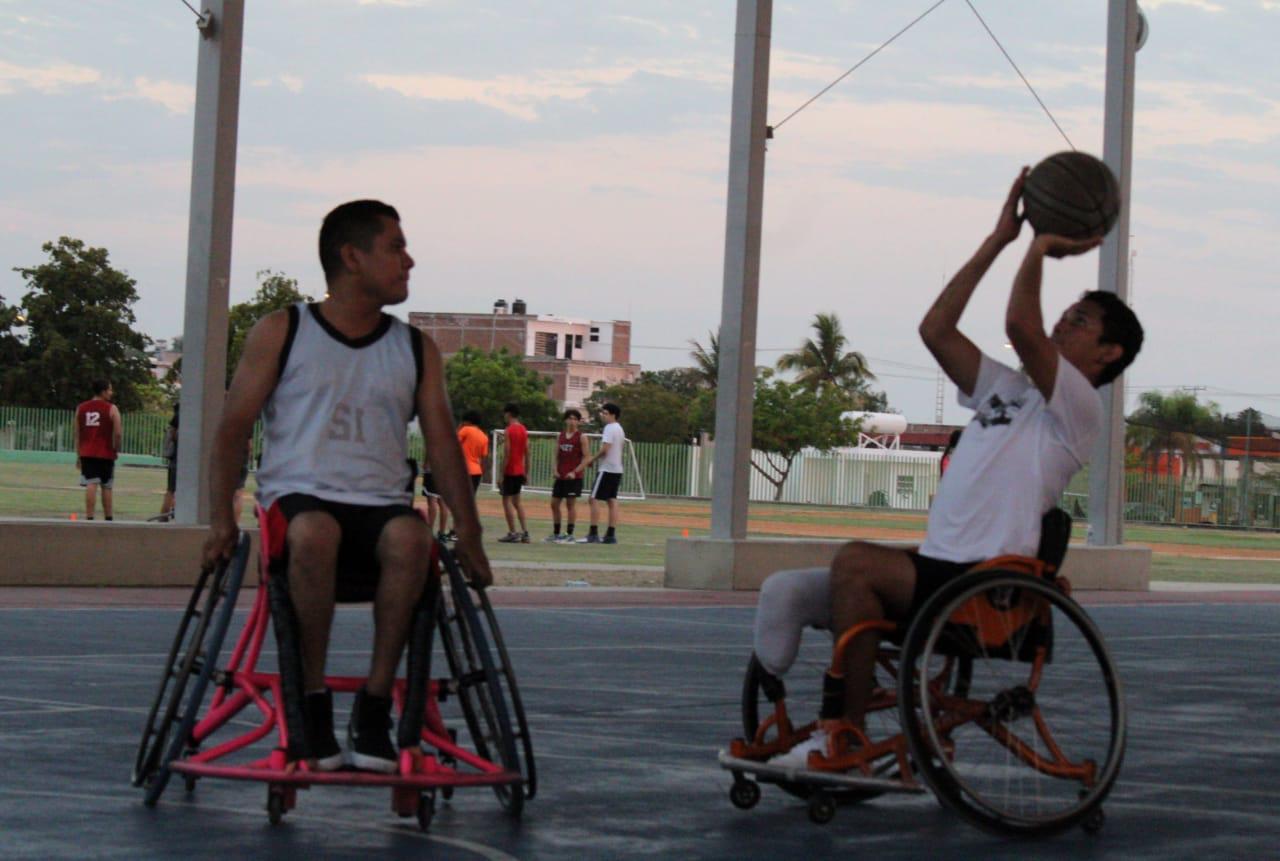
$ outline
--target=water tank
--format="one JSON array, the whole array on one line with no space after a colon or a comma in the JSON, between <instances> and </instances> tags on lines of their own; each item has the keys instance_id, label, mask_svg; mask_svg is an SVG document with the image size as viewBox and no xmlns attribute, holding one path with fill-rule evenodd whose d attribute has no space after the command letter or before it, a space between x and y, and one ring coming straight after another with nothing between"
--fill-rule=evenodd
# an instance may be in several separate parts
<instances>
[{"instance_id":1,"label":"water tank","mask_svg":"<svg viewBox=\"0 0 1280 861\"><path fill-rule=\"evenodd\" d=\"M511 308L511 314L522 315L526 314L526 309L527 307L525 301L517 298L513 302Z\"/></svg>"},{"instance_id":2,"label":"water tank","mask_svg":"<svg viewBox=\"0 0 1280 861\"><path fill-rule=\"evenodd\" d=\"M856 411L844 412L841 416L855 421L861 419L860 432L869 435L898 435L907 431L908 423L904 415L887 413Z\"/></svg>"},{"instance_id":3,"label":"water tank","mask_svg":"<svg viewBox=\"0 0 1280 861\"><path fill-rule=\"evenodd\" d=\"M507 314L507 301L500 299L494 303L493 312L495 315L500 314Z\"/></svg>"}]
</instances>

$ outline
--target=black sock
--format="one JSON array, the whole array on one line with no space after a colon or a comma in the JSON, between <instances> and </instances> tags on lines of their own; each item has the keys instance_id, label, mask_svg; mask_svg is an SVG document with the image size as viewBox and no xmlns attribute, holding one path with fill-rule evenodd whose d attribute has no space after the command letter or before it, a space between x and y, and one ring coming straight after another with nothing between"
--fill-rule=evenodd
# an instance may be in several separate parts
<instances>
[{"instance_id":1,"label":"black sock","mask_svg":"<svg viewBox=\"0 0 1280 861\"><path fill-rule=\"evenodd\" d=\"M607 527L606 537L615 537L615 527Z\"/></svg>"},{"instance_id":2,"label":"black sock","mask_svg":"<svg viewBox=\"0 0 1280 861\"><path fill-rule=\"evenodd\" d=\"M103 518L107 521L112 521L114 517L110 516L106 516Z\"/></svg>"},{"instance_id":3,"label":"black sock","mask_svg":"<svg viewBox=\"0 0 1280 861\"><path fill-rule=\"evenodd\" d=\"M566 526L566 534L573 535L575 527L575 524L571 523Z\"/></svg>"},{"instance_id":4,"label":"black sock","mask_svg":"<svg viewBox=\"0 0 1280 861\"><path fill-rule=\"evenodd\" d=\"M560 522L553 522L553 534L558 536L561 532L561 526Z\"/></svg>"},{"instance_id":5,"label":"black sock","mask_svg":"<svg viewBox=\"0 0 1280 861\"><path fill-rule=\"evenodd\" d=\"M589 528L589 534L594 536L598 535L598 529L596 525L591 525Z\"/></svg>"},{"instance_id":6,"label":"black sock","mask_svg":"<svg viewBox=\"0 0 1280 861\"><path fill-rule=\"evenodd\" d=\"M88 520L94 520L94 516L90 515L89 515L85 518Z\"/></svg>"}]
</instances>

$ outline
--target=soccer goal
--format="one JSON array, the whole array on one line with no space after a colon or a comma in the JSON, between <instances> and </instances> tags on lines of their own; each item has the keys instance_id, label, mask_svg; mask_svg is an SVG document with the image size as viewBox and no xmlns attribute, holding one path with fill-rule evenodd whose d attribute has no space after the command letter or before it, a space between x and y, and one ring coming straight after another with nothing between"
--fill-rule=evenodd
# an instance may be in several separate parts
<instances>
[{"instance_id":1,"label":"soccer goal","mask_svg":"<svg viewBox=\"0 0 1280 861\"><path fill-rule=\"evenodd\" d=\"M546 431L528 431L529 449L526 458L526 483L522 490L533 493L550 494L554 480L554 466L556 461L558 432ZM642 500L646 498L644 484L635 450L631 440L626 438L623 445L624 472L618 495L619 499ZM505 430L498 429L491 432L491 488L499 490L502 465L505 458ZM596 467L594 463L585 471L583 499L587 496L595 479ZM597 451L601 441L601 435L597 433L586 433L590 453Z\"/></svg>"}]
</instances>

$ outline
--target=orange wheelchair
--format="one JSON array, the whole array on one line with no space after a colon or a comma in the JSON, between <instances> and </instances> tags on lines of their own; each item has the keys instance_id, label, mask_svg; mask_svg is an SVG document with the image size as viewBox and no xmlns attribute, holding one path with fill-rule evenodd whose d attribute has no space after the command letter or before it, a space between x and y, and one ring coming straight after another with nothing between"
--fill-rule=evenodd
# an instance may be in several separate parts
<instances>
[{"instance_id":1,"label":"orange wheelchair","mask_svg":"<svg viewBox=\"0 0 1280 861\"><path fill-rule=\"evenodd\" d=\"M416 816L420 827L427 831L434 816L437 792L446 800L459 787L490 787L507 813L517 819L538 788L533 748L515 677L493 610L484 591L471 589L456 559L441 544L433 543L431 575L415 613L407 651L405 676L396 680L392 694L399 720L399 768L395 774L381 774L356 770L318 771L310 768L297 741L305 738L301 704L301 664L283 564L284 521L260 512L260 582L255 601L228 660L219 659L249 563L249 537L242 535L233 559L199 576L173 640L137 751L131 782L145 791L145 804L155 806L173 775L180 775L189 794L203 777L255 781L267 784L266 811L273 826L296 804L297 792L318 784L390 787L392 810L401 817ZM257 669L269 621L274 623L278 649L277 673ZM365 681L359 677L328 676L325 682L335 693L356 692ZM256 709L259 719L250 729L225 732L246 707ZM429 677L434 643L438 638L448 674ZM345 591L339 577L338 601L369 600L372 593Z\"/></svg>"},{"instance_id":2,"label":"orange wheelchair","mask_svg":"<svg viewBox=\"0 0 1280 861\"><path fill-rule=\"evenodd\" d=\"M720 754L720 764L734 775L729 800L739 809L751 809L761 798L760 783L772 784L807 801L811 821L829 823L840 804L852 804L889 792L923 793L927 790L976 826L1003 835L1044 836L1079 825L1092 834L1103 826L1103 802L1119 774L1126 743L1126 711L1120 680L1113 660L1097 627L1070 595L1070 584L1058 574L1072 525L1067 513L1055 509L1046 516L1038 558L1005 556L977 565L936 592L904 629L888 621L861 623L838 638L825 678L821 717L835 719L842 714L844 651L857 636L874 629L883 636L865 730L845 724L831 733L827 752L812 751L804 768L770 765L769 759L808 738L819 723L792 724L783 685L752 658L744 681L742 711L744 734Z\"/></svg>"}]
</instances>

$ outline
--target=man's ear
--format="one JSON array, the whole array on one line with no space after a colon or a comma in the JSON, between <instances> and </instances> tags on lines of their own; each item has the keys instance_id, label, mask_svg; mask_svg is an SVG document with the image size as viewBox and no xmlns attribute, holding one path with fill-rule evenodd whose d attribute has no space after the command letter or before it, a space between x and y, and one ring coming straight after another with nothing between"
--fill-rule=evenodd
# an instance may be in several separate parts
<instances>
[{"instance_id":1,"label":"man's ear","mask_svg":"<svg viewBox=\"0 0 1280 861\"><path fill-rule=\"evenodd\" d=\"M359 251L353 243L346 243L340 247L340 257L345 268L353 272L359 271L360 265Z\"/></svg>"},{"instance_id":2,"label":"man's ear","mask_svg":"<svg viewBox=\"0 0 1280 861\"><path fill-rule=\"evenodd\" d=\"M1124 353L1123 346L1113 343L1102 343L1099 355L1099 359L1103 366L1109 365L1114 361L1122 357Z\"/></svg>"}]
</instances>

